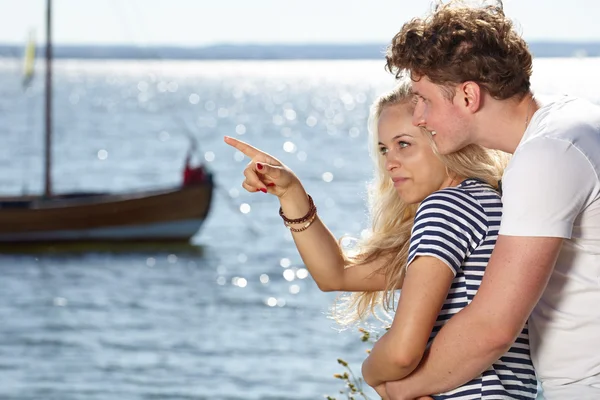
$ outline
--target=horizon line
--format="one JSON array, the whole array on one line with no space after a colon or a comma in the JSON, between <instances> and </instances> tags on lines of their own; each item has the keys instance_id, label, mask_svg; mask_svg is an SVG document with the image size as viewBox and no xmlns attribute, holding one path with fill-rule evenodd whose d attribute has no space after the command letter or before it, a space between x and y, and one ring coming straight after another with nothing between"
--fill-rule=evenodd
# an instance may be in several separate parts
<instances>
[{"instance_id":1,"label":"horizon line","mask_svg":"<svg viewBox=\"0 0 600 400\"><path fill-rule=\"evenodd\" d=\"M302 46L338 46L342 47L359 46L387 46L390 42L380 42L371 41L367 42L218 42L206 44L162 43L141 44L135 43L53 43L53 47L155 47L195 48L202 48L226 46L231 47L254 46L270 47L277 46L295 47ZM576 40L562 39L539 39L526 41L529 45L534 43L553 44L600 44L600 38L598 39L580 39ZM20 47L24 46L22 42L0 42L0 46L7 47L15 46Z\"/></svg>"}]
</instances>

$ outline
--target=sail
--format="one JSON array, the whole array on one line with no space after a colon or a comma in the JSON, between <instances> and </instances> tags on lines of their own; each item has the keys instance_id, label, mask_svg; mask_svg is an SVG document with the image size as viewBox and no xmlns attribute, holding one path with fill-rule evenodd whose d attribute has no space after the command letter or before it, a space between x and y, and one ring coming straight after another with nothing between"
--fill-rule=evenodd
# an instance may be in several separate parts
<instances>
[{"instance_id":1,"label":"sail","mask_svg":"<svg viewBox=\"0 0 600 400\"><path fill-rule=\"evenodd\" d=\"M23 76L23 88L26 89L30 84L33 78L34 74L35 57L36 51L35 35L35 31L32 29L29 33L28 40L25 49L24 55Z\"/></svg>"}]
</instances>

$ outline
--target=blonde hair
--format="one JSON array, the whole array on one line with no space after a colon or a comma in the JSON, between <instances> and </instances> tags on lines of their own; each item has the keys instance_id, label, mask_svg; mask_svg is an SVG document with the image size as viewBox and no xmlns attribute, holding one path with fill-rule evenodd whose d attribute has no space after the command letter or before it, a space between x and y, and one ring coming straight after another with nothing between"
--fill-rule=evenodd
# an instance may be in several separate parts
<instances>
[{"instance_id":1,"label":"blonde hair","mask_svg":"<svg viewBox=\"0 0 600 400\"><path fill-rule=\"evenodd\" d=\"M368 199L371 233L368 237L358 241L356 253L346 256L346 268L357 268L376 259L384 258L388 261L378 270L373 273L385 275L386 290L382 292L358 292L338 299L333 309L334 318L341 323L346 324L366 317L368 312L376 316L375 307L381 305L386 312L393 308L395 289L400 287L404 278L414 218L419 204L407 204L400 199L385 167L385 159L379 153L377 125L383 110L388 106L407 105L407 118L411 115L414 108L414 97L412 93L410 78L404 77L394 90L378 98L372 105L369 119L370 137L369 150L375 165L375 175L368 187ZM447 155L440 155L434 151L446 167L449 176L473 178L486 182L496 189L509 156L501 152L487 149L476 145L470 145L458 151Z\"/></svg>"}]
</instances>

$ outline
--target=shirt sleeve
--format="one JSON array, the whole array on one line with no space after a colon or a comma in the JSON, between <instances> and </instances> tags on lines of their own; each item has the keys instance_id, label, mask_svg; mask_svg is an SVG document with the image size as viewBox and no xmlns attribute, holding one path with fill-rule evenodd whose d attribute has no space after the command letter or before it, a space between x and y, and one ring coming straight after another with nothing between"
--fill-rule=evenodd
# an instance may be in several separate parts
<instances>
[{"instance_id":1,"label":"shirt sleeve","mask_svg":"<svg viewBox=\"0 0 600 400\"><path fill-rule=\"evenodd\" d=\"M575 219L594 197L598 180L595 169L577 147L568 141L554 138L539 138L524 144L513 157L503 177L503 215L499 232L501 235L539 237L553 237L570 238Z\"/></svg>"},{"instance_id":2,"label":"shirt sleeve","mask_svg":"<svg viewBox=\"0 0 600 400\"><path fill-rule=\"evenodd\" d=\"M419 256L429 256L437 258L446 264L456 276L464 261L482 241L488 229L488 222L482 206L473 196L461 190L454 188L447 188L429 196L420 204L415 217L411 237L407 267Z\"/></svg>"}]
</instances>

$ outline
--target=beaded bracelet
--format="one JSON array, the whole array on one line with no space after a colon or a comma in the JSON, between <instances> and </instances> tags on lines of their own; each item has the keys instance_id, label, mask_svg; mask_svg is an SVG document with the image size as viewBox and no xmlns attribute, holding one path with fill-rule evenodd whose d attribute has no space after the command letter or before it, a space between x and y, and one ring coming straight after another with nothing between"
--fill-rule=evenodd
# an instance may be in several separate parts
<instances>
[{"instance_id":1,"label":"beaded bracelet","mask_svg":"<svg viewBox=\"0 0 600 400\"><path fill-rule=\"evenodd\" d=\"M308 220L305 225L299 228L295 228L286 223L286 226L293 232L301 232L307 229L312 223L315 219L317 215L315 212Z\"/></svg>"},{"instance_id":2,"label":"beaded bracelet","mask_svg":"<svg viewBox=\"0 0 600 400\"><path fill-rule=\"evenodd\" d=\"M309 202L309 210L306 215L300 218L296 219L290 219L285 216L281 207L279 209L279 214L282 218L283 219L285 224L296 224L305 222L309 220L315 214L317 210L315 205L311 196L307 194Z\"/></svg>"}]
</instances>

